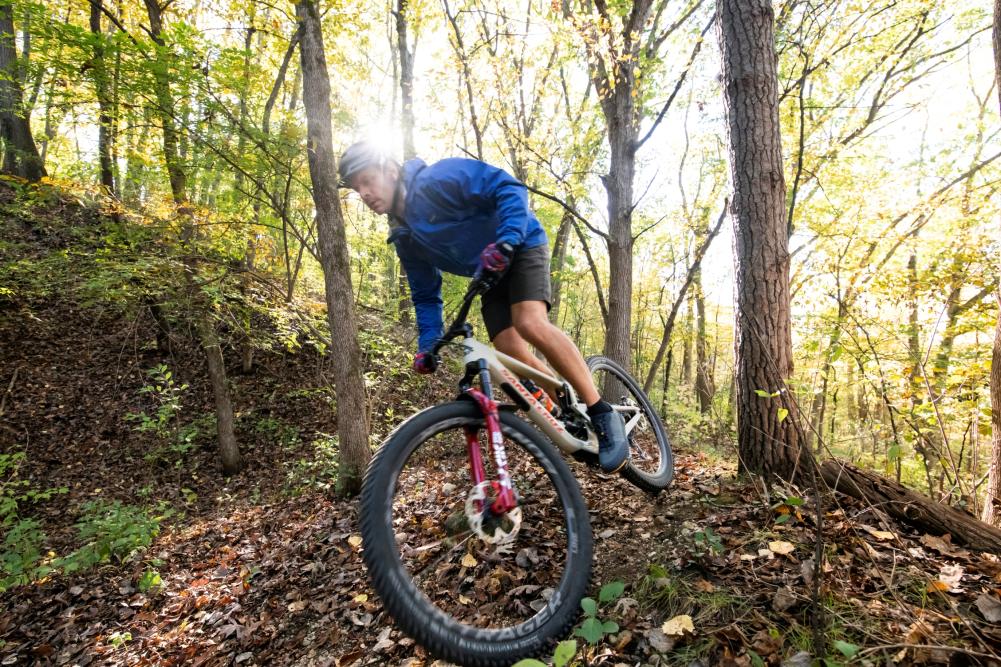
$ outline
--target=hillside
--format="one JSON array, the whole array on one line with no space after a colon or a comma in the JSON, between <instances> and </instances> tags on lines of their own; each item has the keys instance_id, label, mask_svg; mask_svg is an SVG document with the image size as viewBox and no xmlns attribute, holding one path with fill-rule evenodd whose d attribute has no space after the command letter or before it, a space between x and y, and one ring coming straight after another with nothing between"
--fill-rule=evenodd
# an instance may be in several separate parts
<instances>
[{"instance_id":1,"label":"hillside","mask_svg":"<svg viewBox=\"0 0 1001 667\"><path fill-rule=\"evenodd\" d=\"M308 342L308 330L296 330L297 347L278 343L289 335L265 319L254 325L270 345L258 345L253 371L242 375L239 349L225 347L245 471L227 480L220 472L211 423L213 393L184 326L175 326L167 354L158 348L158 326L142 296L156 292L137 269L118 291L107 290L111 259L135 267L158 256L158 248L120 241L141 238L142 220L115 221L97 203L51 187L0 184L0 190L0 450L4 453L0 499L17 507L5 514L4 577L39 554L28 582L5 590L0 609L0 664L331 665L432 664L422 649L396 631L369 587L359 553L356 504L334 494L336 403L327 378L333 360ZM594 591L615 580L626 584L623 595L600 610L620 628L580 655L591 665L809 665L813 630L827 638L826 664L1001 664L1001 563L996 556L973 553L950 543L948 536L917 534L879 511L837 495L823 496L821 544L816 546L817 511L810 493L790 488L759 489L734 475L732 443L709 429L683 429L674 487L656 499L574 462L589 505L596 544ZM382 437L406 415L452 395L456 374L447 370L425 380L408 372L407 333L374 312L364 313L375 433ZM174 402L164 432L141 427L156 417L167 392ZM694 632L665 636L664 621L690 615ZM814 553L826 556L815 588ZM99 299L86 281L103 280Z\"/></svg>"}]
</instances>

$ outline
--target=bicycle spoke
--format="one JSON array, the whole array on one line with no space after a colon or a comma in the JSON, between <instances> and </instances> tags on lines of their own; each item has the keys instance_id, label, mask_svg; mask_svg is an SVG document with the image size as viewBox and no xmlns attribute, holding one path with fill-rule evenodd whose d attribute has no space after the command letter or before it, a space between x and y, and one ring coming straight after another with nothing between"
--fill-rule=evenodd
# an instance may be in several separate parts
<instances>
[{"instance_id":1,"label":"bicycle spoke","mask_svg":"<svg viewBox=\"0 0 1001 667\"><path fill-rule=\"evenodd\" d=\"M620 371L606 364L599 363L592 370L592 376L596 386L600 387L604 395L618 398L614 407L623 417L629 442L632 466L638 471L655 476L662 469L662 447L658 440L658 434L653 424L659 418L649 410L647 401L633 390L620 375Z\"/></svg>"},{"instance_id":2,"label":"bicycle spoke","mask_svg":"<svg viewBox=\"0 0 1001 667\"><path fill-rule=\"evenodd\" d=\"M489 545L470 531L464 509L466 498L473 486L466 454L466 444L463 429L457 426L430 437L410 456L399 476L392 508L392 523L396 531L401 561L415 583L434 605L463 623L485 628L504 627L525 621L546 605L543 591L557 588L564 573L567 541L564 511L544 470L523 447L505 437L505 449L523 520L510 545ZM484 432L481 436L481 447L488 480L497 479L492 456L487 455Z\"/></svg>"}]
</instances>

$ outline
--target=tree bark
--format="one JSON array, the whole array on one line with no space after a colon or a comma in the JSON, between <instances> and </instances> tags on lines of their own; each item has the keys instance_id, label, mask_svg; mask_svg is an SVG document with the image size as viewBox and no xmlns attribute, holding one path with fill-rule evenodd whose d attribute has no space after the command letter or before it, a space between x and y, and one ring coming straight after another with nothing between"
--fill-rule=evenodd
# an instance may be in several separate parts
<instances>
[{"instance_id":1,"label":"tree bark","mask_svg":"<svg viewBox=\"0 0 1001 667\"><path fill-rule=\"evenodd\" d=\"M673 360L673 348L668 350L666 357L662 387L662 393L660 414L662 419L667 419L668 395L670 386L670 378Z\"/></svg>"},{"instance_id":2,"label":"tree bark","mask_svg":"<svg viewBox=\"0 0 1001 667\"><path fill-rule=\"evenodd\" d=\"M733 199L735 268L735 349L736 393L740 470L790 480L802 477L813 462L802 431L793 398L785 383L792 370L788 249L784 181L777 99L777 76L773 28L773 12L770 0L720 0L717 6L718 28L722 54L724 98L727 114Z\"/></svg>"},{"instance_id":3,"label":"tree bark","mask_svg":"<svg viewBox=\"0 0 1001 667\"><path fill-rule=\"evenodd\" d=\"M414 138L414 130L415 122L413 104L413 52L410 48L408 40L408 23L406 14L408 10L409 0L397 0L397 6L395 14L398 43L398 50L400 61L401 114L403 136L403 161L409 160L416 157Z\"/></svg>"},{"instance_id":4,"label":"tree bark","mask_svg":"<svg viewBox=\"0 0 1001 667\"><path fill-rule=\"evenodd\" d=\"M46 172L31 133L29 118L24 106L20 72L14 39L13 13L11 0L0 0L0 139L3 143L3 154L2 172L20 177L34 183L45 176Z\"/></svg>"},{"instance_id":5,"label":"tree bark","mask_svg":"<svg viewBox=\"0 0 1001 667\"><path fill-rule=\"evenodd\" d=\"M693 343L692 330L694 317L693 312L693 306L690 299L686 299L688 303L687 313L684 322L684 336L682 350L682 357L680 383L689 387L692 383L693 349Z\"/></svg>"},{"instance_id":6,"label":"tree bark","mask_svg":"<svg viewBox=\"0 0 1001 667\"><path fill-rule=\"evenodd\" d=\"M552 278L552 290L551 309L549 313L549 320L558 325L563 289L563 272L569 241L569 236L572 224L572 214L565 210L558 229L553 247L553 253L551 270ZM572 195L568 200L568 205L573 208L574 202Z\"/></svg>"},{"instance_id":7,"label":"tree bark","mask_svg":"<svg viewBox=\"0 0 1001 667\"><path fill-rule=\"evenodd\" d=\"M1001 553L1001 529L992 526L959 509L940 503L870 471L858 468L846 462L831 459L823 462L820 467L822 477L829 486L848 495L864 500L900 520L936 536L948 533L958 542L972 549L991 553Z\"/></svg>"},{"instance_id":8,"label":"tree bark","mask_svg":"<svg viewBox=\"0 0 1001 667\"><path fill-rule=\"evenodd\" d=\"M984 521L996 526L1001 526L1001 290L997 292L999 312L993 345L990 381L992 444L988 472L986 494L982 516ZM1001 0L996 0L995 6L996 10L995 15L1001 20ZM995 46L997 47L998 28L995 26Z\"/></svg>"},{"instance_id":9,"label":"tree bark","mask_svg":"<svg viewBox=\"0 0 1001 667\"><path fill-rule=\"evenodd\" d=\"M606 134L610 150L609 172L601 178L607 194L609 231L605 238L608 246L609 264L608 310L605 319L606 332L604 354L626 368L630 367L631 300L633 275L632 256L634 240L632 231L633 193L636 152L641 144L638 140L643 107L637 104L637 67L643 47L643 36L653 4L652 0L634 0L622 20L622 30L616 37L622 42L612 47L609 54L598 53L600 33L614 23L607 2L596 2L593 7L605 23L605 28L595 28L594 33L585 37L590 59L590 77L597 91L606 124ZM581 3L589 14L593 11L590 3ZM616 40L609 35L609 43ZM611 64L606 66L606 55Z\"/></svg>"},{"instance_id":10,"label":"tree bark","mask_svg":"<svg viewBox=\"0 0 1001 667\"><path fill-rule=\"evenodd\" d=\"M150 34L156 46L156 62L154 66L154 92L157 105L157 111L162 127L164 156L173 200L176 206L183 208L187 206L187 178L181 162L179 134L174 118L174 106L170 90L170 78L166 46L162 36L162 9L157 0L144 0L150 24Z\"/></svg>"},{"instance_id":11,"label":"tree bark","mask_svg":"<svg viewBox=\"0 0 1001 667\"><path fill-rule=\"evenodd\" d=\"M209 375L213 390L216 410L219 452L224 473L233 476L243 468L243 462L234 433L234 415L222 351L214 323L205 313L197 313L195 320L201 345L206 354Z\"/></svg>"},{"instance_id":12,"label":"tree bark","mask_svg":"<svg viewBox=\"0 0 1001 667\"><path fill-rule=\"evenodd\" d=\"M806 447L813 449L814 443L816 441L816 452L821 452L825 443L823 436L828 390L836 352L840 345L840 340L842 333L842 323L846 313L845 302L839 298L838 312L834 327L829 339L829 343L824 353L824 360L819 373L821 386L813 397L810 416L811 427L806 434Z\"/></svg>"},{"instance_id":13,"label":"tree bark","mask_svg":"<svg viewBox=\"0 0 1001 667\"><path fill-rule=\"evenodd\" d=\"M116 196L114 177L111 140L112 136L112 115L110 89L104 44L104 36L101 23L103 0L91 0L89 23L94 42L91 66L98 105L98 149L100 181L107 194Z\"/></svg>"},{"instance_id":14,"label":"tree bark","mask_svg":"<svg viewBox=\"0 0 1001 667\"><path fill-rule=\"evenodd\" d=\"M986 522L1001 526L1001 288L997 291L999 311L993 346L990 389L992 412L992 444L988 475L987 495L983 512L983 517ZM993 47L995 70L995 90L1001 85L1001 0L995 0L994 5ZM1001 101L1001 90L997 91Z\"/></svg>"},{"instance_id":15,"label":"tree bark","mask_svg":"<svg viewBox=\"0 0 1001 667\"><path fill-rule=\"evenodd\" d=\"M219 450L223 470L228 476L240 471L243 464L235 438L233 411L223 354L213 318L207 305L202 303L201 287L196 284L197 266L192 258L184 258L185 280L193 303L191 313L201 346L206 355L209 375L215 399ZM163 127L163 149L169 177L173 202L182 220L181 241L186 244L192 241L195 235L187 203L186 176L178 156L178 137L173 118L173 105L169 85L167 51L162 35L162 7L154 0L145 0L151 27L151 35L158 48L154 79L155 95L158 107L157 112Z\"/></svg>"},{"instance_id":16,"label":"tree bark","mask_svg":"<svg viewBox=\"0 0 1001 667\"><path fill-rule=\"evenodd\" d=\"M308 159L316 213L320 258L324 276L333 355L337 361L333 365L334 381L337 394L337 420L340 449L338 487L343 493L354 494L359 491L363 474L371 455L368 440L367 408L356 322L352 297L353 293L345 228L336 187L336 167L332 144L330 87L319 14L314 0L301 0L295 5L302 36L300 53L303 76L303 98L307 119Z\"/></svg>"},{"instance_id":17,"label":"tree bark","mask_svg":"<svg viewBox=\"0 0 1001 667\"><path fill-rule=\"evenodd\" d=\"M400 63L401 116L403 135L403 160L406 161L416 157L414 134L415 121L413 105L413 65L414 53L409 46L407 13L408 9L408 0L397 0L396 21L398 48ZM394 255L397 271L397 311L400 322L405 326L409 325L413 306L410 299L405 268Z\"/></svg>"},{"instance_id":18,"label":"tree bark","mask_svg":"<svg viewBox=\"0 0 1001 667\"><path fill-rule=\"evenodd\" d=\"M708 360L706 345L706 312L704 295L702 289L701 270L698 270L693 282L696 311L696 337L695 341L696 359L696 367L695 390L698 401L700 413L707 416L710 412L714 390Z\"/></svg>"}]
</instances>

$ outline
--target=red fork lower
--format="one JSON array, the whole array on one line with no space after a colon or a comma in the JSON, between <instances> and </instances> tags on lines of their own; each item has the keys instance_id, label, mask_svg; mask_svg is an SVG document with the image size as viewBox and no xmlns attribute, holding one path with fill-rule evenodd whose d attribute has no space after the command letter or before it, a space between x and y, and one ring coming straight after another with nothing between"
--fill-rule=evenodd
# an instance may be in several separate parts
<instances>
[{"instance_id":1,"label":"red fork lower","mask_svg":"<svg viewBox=\"0 0 1001 667\"><path fill-rule=\"evenodd\" d=\"M494 484L497 495L490 508L496 515L501 515L515 508L517 504L508 468L506 453L503 446L503 435L501 430L498 409L495 401L476 388L471 388L466 391L477 403L484 414L488 438L495 460L498 477ZM468 427L465 431L473 482L478 485L483 482L486 478L479 446L477 430Z\"/></svg>"}]
</instances>

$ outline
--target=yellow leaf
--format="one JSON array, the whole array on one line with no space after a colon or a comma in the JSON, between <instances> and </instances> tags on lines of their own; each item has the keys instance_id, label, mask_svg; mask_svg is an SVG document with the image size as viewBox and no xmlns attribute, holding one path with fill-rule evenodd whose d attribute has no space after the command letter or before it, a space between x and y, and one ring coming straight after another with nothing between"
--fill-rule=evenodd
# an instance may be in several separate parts
<instances>
[{"instance_id":1,"label":"yellow leaf","mask_svg":"<svg viewBox=\"0 0 1001 667\"><path fill-rule=\"evenodd\" d=\"M472 600L464 595L460 594L458 599L461 604L466 605L471 604Z\"/></svg>"},{"instance_id":2,"label":"yellow leaf","mask_svg":"<svg viewBox=\"0 0 1001 667\"><path fill-rule=\"evenodd\" d=\"M468 553L464 555L461 561L461 565L464 567L475 567L479 562L470 554Z\"/></svg>"},{"instance_id":3,"label":"yellow leaf","mask_svg":"<svg viewBox=\"0 0 1001 667\"><path fill-rule=\"evenodd\" d=\"M785 541L772 541L774 542L769 542L768 547L772 552L782 555L787 555L791 553L795 550L795 546L789 542Z\"/></svg>"},{"instance_id":4,"label":"yellow leaf","mask_svg":"<svg viewBox=\"0 0 1001 667\"><path fill-rule=\"evenodd\" d=\"M348 538L348 542L353 548L357 549L361 547L362 543L362 537L359 535L353 535Z\"/></svg>"},{"instance_id":5,"label":"yellow leaf","mask_svg":"<svg viewBox=\"0 0 1001 667\"><path fill-rule=\"evenodd\" d=\"M665 622L662 626L662 632L668 636L680 636L687 632L694 633L694 625L691 616L687 615L679 615Z\"/></svg>"},{"instance_id":6,"label":"yellow leaf","mask_svg":"<svg viewBox=\"0 0 1001 667\"><path fill-rule=\"evenodd\" d=\"M361 603L368 601L368 595L364 593L354 596L353 600L354 602Z\"/></svg>"},{"instance_id":7,"label":"yellow leaf","mask_svg":"<svg viewBox=\"0 0 1001 667\"><path fill-rule=\"evenodd\" d=\"M950 585L944 582L936 580L929 583L927 587L927 592L934 592L938 591L943 592L950 590Z\"/></svg>"}]
</instances>

